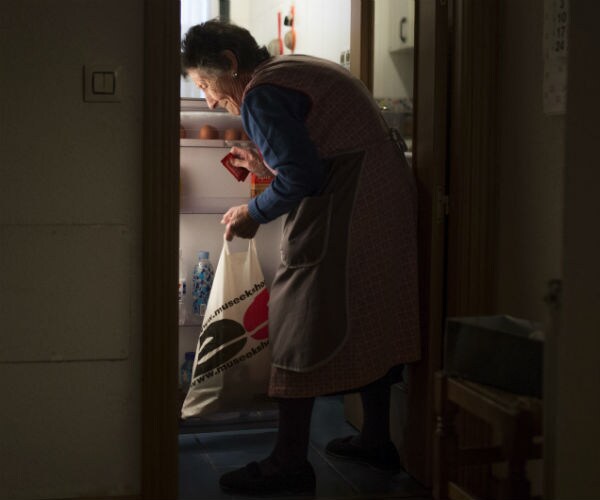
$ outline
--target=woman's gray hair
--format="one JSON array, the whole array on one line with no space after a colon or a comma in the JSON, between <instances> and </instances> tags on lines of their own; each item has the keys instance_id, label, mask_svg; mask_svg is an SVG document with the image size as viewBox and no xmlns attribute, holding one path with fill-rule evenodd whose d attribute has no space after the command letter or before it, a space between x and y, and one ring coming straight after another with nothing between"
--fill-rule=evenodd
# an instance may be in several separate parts
<instances>
[{"instance_id":1,"label":"woman's gray hair","mask_svg":"<svg viewBox=\"0 0 600 500\"><path fill-rule=\"evenodd\" d=\"M250 72L262 62L271 57L265 47L259 47L256 41L249 31L244 28L217 19L213 19L204 23L191 27L186 34L182 42L181 62L182 66L182 74L186 75L189 69L200 68L210 71L221 72L231 69L229 60L223 55L223 51L230 50L235 54L238 60L238 72Z\"/></svg>"}]
</instances>

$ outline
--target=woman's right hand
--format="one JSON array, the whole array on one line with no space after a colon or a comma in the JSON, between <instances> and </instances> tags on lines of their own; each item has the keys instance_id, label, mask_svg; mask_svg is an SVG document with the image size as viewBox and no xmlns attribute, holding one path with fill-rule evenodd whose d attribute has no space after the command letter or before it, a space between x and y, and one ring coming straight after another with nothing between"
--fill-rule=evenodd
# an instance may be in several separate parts
<instances>
[{"instance_id":1,"label":"woman's right hand","mask_svg":"<svg viewBox=\"0 0 600 500\"><path fill-rule=\"evenodd\" d=\"M224 236L226 240L231 241L234 236L249 239L254 237L259 227L259 223L254 221L249 214L248 207L247 205L241 205L239 206L231 207L223 216L221 223L226 225Z\"/></svg>"},{"instance_id":2,"label":"woman's right hand","mask_svg":"<svg viewBox=\"0 0 600 500\"><path fill-rule=\"evenodd\" d=\"M236 146L231 148L230 152L234 157L231 161L232 166L241 167L246 169L259 177L271 177L275 174L264 164L262 157L258 151L253 148L244 148Z\"/></svg>"}]
</instances>

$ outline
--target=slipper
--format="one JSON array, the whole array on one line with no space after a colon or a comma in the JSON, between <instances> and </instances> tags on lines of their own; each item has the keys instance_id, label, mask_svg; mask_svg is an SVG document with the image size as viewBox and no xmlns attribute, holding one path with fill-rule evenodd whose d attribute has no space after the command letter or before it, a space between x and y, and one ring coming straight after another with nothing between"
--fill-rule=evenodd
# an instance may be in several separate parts
<instances>
[{"instance_id":1,"label":"slipper","mask_svg":"<svg viewBox=\"0 0 600 500\"><path fill-rule=\"evenodd\" d=\"M284 472L280 471L268 474L264 474L258 462L251 462L244 467L224 474L220 479L220 485L222 490L227 493L264 497L275 496L307 495L313 497L315 493L316 483L315 474L311 464L307 462L297 470Z\"/></svg>"},{"instance_id":2,"label":"slipper","mask_svg":"<svg viewBox=\"0 0 600 500\"><path fill-rule=\"evenodd\" d=\"M379 448L371 449L364 448L359 445L356 436L346 436L348 437L335 439L328 443L325 450L327 455L348 461L367 465L379 471L394 472L402 469L399 455L394 445L391 441L384 446Z\"/></svg>"}]
</instances>

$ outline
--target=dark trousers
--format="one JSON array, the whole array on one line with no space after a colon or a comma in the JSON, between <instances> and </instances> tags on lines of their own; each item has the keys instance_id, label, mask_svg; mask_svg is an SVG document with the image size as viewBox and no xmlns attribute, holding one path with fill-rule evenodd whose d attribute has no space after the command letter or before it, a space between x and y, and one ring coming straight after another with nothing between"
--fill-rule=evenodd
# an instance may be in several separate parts
<instances>
[{"instance_id":1,"label":"dark trousers","mask_svg":"<svg viewBox=\"0 0 600 500\"><path fill-rule=\"evenodd\" d=\"M307 398L278 398L279 414L279 425L277 441L271 457L275 462L283 466L293 467L306 461L310 434L310 424L315 397ZM357 444L366 448L376 448L390 441L389 427L390 393L391 385L402 380L402 376L404 365L397 365L388 371L386 375L362 387L335 394L360 393L363 409L363 426L357 440Z\"/></svg>"}]
</instances>

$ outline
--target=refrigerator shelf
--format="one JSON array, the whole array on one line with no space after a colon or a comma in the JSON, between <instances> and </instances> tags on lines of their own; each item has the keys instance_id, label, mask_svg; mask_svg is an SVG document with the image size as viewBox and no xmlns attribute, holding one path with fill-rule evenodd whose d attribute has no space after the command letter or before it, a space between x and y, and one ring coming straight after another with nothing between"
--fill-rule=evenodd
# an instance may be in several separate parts
<instances>
[{"instance_id":1,"label":"refrigerator shelf","mask_svg":"<svg viewBox=\"0 0 600 500\"><path fill-rule=\"evenodd\" d=\"M198 328L202 327L202 321L188 321L186 320L182 325L181 322L178 326L180 327L178 328Z\"/></svg>"},{"instance_id":2,"label":"refrigerator shelf","mask_svg":"<svg viewBox=\"0 0 600 500\"><path fill-rule=\"evenodd\" d=\"M271 406L263 410L222 413L207 417L193 417L186 419L179 419L179 428L180 434L195 434L207 432L224 432L257 429L272 428L276 428L278 424L278 417L279 413L275 404L273 402Z\"/></svg>"},{"instance_id":3,"label":"refrigerator shelf","mask_svg":"<svg viewBox=\"0 0 600 500\"><path fill-rule=\"evenodd\" d=\"M234 146L247 147L251 147L252 143L251 141L235 140L213 139L203 139L182 138L180 141L180 147L217 148L229 149Z\"/></svg>"},{"instance_id":4,"label":"refrigerator shelf","mask_svg":"<svg viewBox=\"0 0 600 500\"><path fill-rule=\"evenodd\" d=\"M180 214L223 214L231 207L248 203L250 196L246 197L204 197L200 198L190 197L182 197L180 204Z\"/></svg>"}]
</instances>

